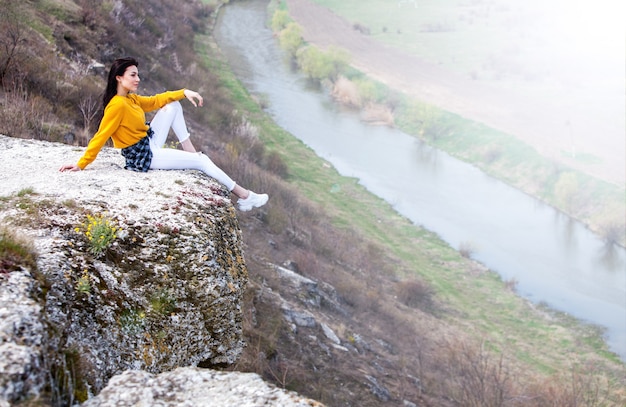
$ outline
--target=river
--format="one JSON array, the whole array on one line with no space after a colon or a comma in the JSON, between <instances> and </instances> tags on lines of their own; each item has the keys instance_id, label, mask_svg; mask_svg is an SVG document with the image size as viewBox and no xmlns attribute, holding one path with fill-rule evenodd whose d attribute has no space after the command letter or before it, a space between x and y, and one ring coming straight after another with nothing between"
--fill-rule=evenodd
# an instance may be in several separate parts
<instances>
[{"instance_id":1,"label":"river","mask_svg":"<svg viewBox=\"0 0 626 407\"><path fill-rule=\"evenodd\" d=\"M312 85L302 74L294 71L265 23L267 0L235 1L222 9L215 34L218 43L238 77L251 93L261 95L267 102L267 111L277 124L302 141L330 163L344 176L356 177L369 191L390 203L393 208L416 224L434 232L454 248L472 247L472 257L501 275L503 280L516 281L518 294L536 303L542 303L605 329L607 344L626 362L626 250L613 245L609 246L582 225L549 206L485 174L475 167L428 146L417 139L392 128L369 126L359 120L358 114L338 107L324 90Z\"/></svg>"}]
</instances>

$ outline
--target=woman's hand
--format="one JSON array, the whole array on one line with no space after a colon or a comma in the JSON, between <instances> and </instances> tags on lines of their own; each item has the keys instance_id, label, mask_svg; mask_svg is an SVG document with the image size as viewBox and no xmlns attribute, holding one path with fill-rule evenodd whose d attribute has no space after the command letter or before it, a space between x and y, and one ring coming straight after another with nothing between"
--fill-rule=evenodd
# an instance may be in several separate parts
<instances>
[{"instance_id":1,"label":"woman's hand","mask_svg":"<svg viewBox=\"0 0 626 407\"><path fill-rule=\"evenodd\" d=\"M68 171L80 171L81 169L78 165L74 164L68 164L61 166L59 169L59 171L63 172Z\"/></svg>"},{"instance_id":2,"label":"woman's hand","mask_svg":"<svg viewBox=\"0 0 626 407\"><path fill-rule=\"evenodd\" d=\"M189 100L190 100L193 105L197 107L198 106L203 106L203 99L201 95L197 92L193 91L194 90L185 89L184 92L185 97Z\"/></svg>"}]
</instances>

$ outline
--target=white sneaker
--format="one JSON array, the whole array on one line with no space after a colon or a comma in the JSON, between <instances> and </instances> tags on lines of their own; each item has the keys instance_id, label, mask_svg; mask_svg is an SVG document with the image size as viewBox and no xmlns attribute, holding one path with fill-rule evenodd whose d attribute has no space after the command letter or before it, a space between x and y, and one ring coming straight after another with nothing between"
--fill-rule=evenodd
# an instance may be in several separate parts
<instances>
[{"instance_id":1,"label":"white sneaker","mask_svg":"<svg viewBox=\"0 0 626 407\"><path fill-rule=\"evenodd\" d=\"M244 211L248 211L256 207L260 207L266 204L269 198L267 194L257 194L249 190L249 196L244 199L238 199L238 204L239 210Z\"/></svg>"}]
</instances>

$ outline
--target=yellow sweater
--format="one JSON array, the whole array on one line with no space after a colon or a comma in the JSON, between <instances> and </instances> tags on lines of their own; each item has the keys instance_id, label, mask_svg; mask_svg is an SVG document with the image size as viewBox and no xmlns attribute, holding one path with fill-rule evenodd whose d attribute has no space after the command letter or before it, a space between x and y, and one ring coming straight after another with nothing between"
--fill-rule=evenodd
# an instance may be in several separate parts
<instances>
[{"instance_id":1,"label":"yellow sweater","mask_svg":"<svg viewBox=\"0 0 626 407\"><path fill-rule=\"evenodd\" d=\"M184 99L184 89L174 91L170 91L152 96L143 96L131 94L125 97L117 95L113 97L105 108L103 117L97 132L90 141L85 152L76 165L83 169L94 161L101 149L110 137L113 141L114 148L123 148L133 145L146 135L148 127L145 123L145 112L149 112L160 108L173 101Z\"/></svg>"}]
</instances>

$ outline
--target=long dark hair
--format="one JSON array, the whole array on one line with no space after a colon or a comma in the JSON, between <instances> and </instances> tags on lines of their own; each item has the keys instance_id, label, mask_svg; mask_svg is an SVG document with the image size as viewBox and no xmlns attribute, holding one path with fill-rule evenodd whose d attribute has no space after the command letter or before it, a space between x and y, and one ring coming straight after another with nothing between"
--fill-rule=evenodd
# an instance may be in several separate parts
<instances>
[{"instance_id":1,"label":"long dark hair","mask_svg":"<svg viewBox=\"0 0 626 407\"><path fill-rule=\"evenodd\" d=\"M126 57L124 58L120 58L115 60L112 65L109 72L108 77L107 85L104 93L103 100L103 109L105 109L108 104L113 97L117 94L117 76L122 76L127 68L130 66L139 66L138 61L131 57Z\"/></svg>"}]
</instances>

